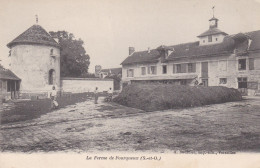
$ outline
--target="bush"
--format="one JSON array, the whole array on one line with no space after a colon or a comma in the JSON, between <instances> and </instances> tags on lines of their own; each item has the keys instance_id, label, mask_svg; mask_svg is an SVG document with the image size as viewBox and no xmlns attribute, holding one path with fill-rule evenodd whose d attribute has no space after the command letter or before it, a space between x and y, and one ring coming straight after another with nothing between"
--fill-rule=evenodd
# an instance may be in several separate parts
<instances>
[{"instance_id":1,"label":"bush","mask_svg":"<svg viewBox=\"0 0 260 168\"><path fill-rule=\"evenodd\" d=\"M171 109L175 108L192 107L220 103L243 100L239 91L235 89L219 86L203 87L205 86L186 86L182 85L160 84L132 84L123 88L122 92L117 97L112 100L122 105L138 108L147 111L151 111Z\"/></svg>"}]
</instances>

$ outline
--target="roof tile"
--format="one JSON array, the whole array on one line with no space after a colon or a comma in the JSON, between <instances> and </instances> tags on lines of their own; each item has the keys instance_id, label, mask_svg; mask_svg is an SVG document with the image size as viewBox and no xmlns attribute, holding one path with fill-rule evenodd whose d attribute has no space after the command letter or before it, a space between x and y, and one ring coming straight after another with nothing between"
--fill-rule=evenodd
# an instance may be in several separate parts
<instances>
[{"instance_id":1,"label":"roof tile","mask_svg":"<svg viewBox=\"0 0 260 168\"><path fill-rule=\"evenodd\" d=\"M13 45L20 44L37 44L48 45L52 46L59 47L59 45L40 25L33 25L24 32L14 39L14 40L7 44L7 45L10 49Z\"/></svg>"}]
</instances>

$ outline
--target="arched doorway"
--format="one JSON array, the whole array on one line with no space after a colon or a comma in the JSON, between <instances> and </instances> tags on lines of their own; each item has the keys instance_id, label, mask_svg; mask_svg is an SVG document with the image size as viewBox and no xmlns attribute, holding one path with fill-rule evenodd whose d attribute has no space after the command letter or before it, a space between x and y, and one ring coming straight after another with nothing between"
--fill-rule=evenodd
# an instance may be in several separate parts
<instances>
[{"instance_id":1,"label":"arched doorway","mask_svg":"<svg viewBox=\"0 0 260 168\"><path fill-rule=\"evenodd\" d=\"M50 70L49 71L49 85L53 85L55 82L55 71L56 70L52 69Z\"/></svg>"}]
</instances>

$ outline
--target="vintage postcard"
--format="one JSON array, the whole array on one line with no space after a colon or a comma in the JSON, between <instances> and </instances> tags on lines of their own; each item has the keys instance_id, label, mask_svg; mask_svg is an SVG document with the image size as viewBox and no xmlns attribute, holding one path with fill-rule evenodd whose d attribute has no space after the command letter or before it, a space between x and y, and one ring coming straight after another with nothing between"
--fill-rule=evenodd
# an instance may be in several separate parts
<instances>
[{"instance_id":1,"label":"vintage postcard","mask_svg":"<svg viewBox=\"0 0 260 168\"><path fill-rule=\"evenodd\" d=\"M85 0L19 0L0 0L0 7L0 162L1 168L66 167L149 167L159 168L163 167L208 168L228 167L245 168L260 168L260 0Z\"/></svg>"}]
</instances>

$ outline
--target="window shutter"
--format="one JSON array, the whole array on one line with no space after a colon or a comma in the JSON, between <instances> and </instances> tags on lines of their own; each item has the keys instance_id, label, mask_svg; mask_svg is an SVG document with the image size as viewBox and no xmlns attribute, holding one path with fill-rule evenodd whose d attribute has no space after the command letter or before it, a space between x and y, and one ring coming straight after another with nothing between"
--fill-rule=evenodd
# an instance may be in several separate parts
<instances>
[{"instance_id":1,"label":"window shutter","mask_svg":"<svg viewBox=\"0 0 260 168\"><path fill-rule=\"evenodd\" d=\"M249 58L249 70L254 70L254 58Z\"/></svg>"},{"instance_id":2,"label":"window shutter","mask_svg":"<svg viewBox=\"0 0 260 168\"><path fill-rule=\"evenodd\" d=\"M174 63L173 66L173 73L176 73L175 68L176 68Z\"/></svg>"},{"instance_id":3,"label":"window shutter","mask_svg":"<svg viewBox=\"0 0 260 168\"><path fill-rule=\"evenodd\" d=\"M192 66L192 72L196 72L196 63L193 63Z\"/></svg>"},{"instance_id":4,"label":"window shutter","mask_svg":"<svg viewBox=\"0 0 260 168\"><path fill-rule=\"evenodd\" d=\"M156 76L157 72L157 66L154 67L154 72L156 73L154 73Z\"/></svg>"},{"instance_id":5,"label":"window shutter","mask_svg":"<svg viewBox=\"0 0 260 168\"><path fill-rule=\"evenodd\" d=\"M127 77L129 77L129 72L128 71L130 70L127 70Z\"/></svg>"},{"instance_id":6,"label":"window shutter","mask_svg":"<svg viewBox=\"0 0 260 168\"><path fill-rule=\"evenodd\" d=\"M150 74L150 68L152 67L148 66L148 74Z\"/></svg>"}]
</instances>

